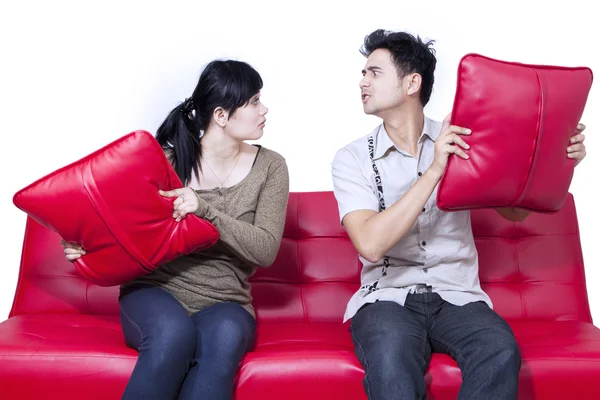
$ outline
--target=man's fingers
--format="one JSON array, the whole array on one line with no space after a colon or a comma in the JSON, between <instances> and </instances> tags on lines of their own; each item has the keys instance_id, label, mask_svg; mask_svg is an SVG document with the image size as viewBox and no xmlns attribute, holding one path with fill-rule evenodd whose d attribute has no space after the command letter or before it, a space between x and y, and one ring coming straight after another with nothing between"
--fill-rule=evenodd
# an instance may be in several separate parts
<instances>
[{"instance_id":1,"label":"man's fingers","mask_svg":"<svg viewBox=\"0 0 600 400\"><path fill-rule=\"evenodd\" d=\"M585 139L585 135L581 133L580 134L574 135L571 137L570 141L572 144L579 143L583 142Z\"/></svg>"},{"instance_id":2,"label":"man's fingers","mask_svg":"<svg viewBox=\"0 0 600 400\"><path fill-rule=\"evenodd\" d=\"M585 145L582 143L577 143L573 145L572 145L567 148L567 152L571 153L578 152L585 150Z\"/></svg>"},{"instance_id":3,"label":"man's fingers","mask_svg":"<svg viewBox=\"0 0 600 400\"><path fill-rule=\"evenodd\" d=\"M456 145L448 145L447 148L447 153L453 153L464 159L469 159L469 157L461 148Z\"/></svg>"},{"instance_id":4,"label":"man's fingers","mask_svg":"<svg viewBox=\"0 0 600 400\"><path fill-rule=\"evenodd\" d=\"M471 134L471 130L467 128L455 126L456 125L451 125L450 127L454 133L458 134L462 134L466 135Z\"/></svg>"},{"instance_id":5,"label":"man's fingers","mask_svg":"<svg viewBox=\"0 0 600 400\"><path fill-rule=\"evenodd\" d=\"M452 134L452 139L453 143L457 144L463 148L465 149L469 149L470 147L459 135L455 134L453 136Z\"/></svg>"},{"instance_id":6,"label":"man's fingers","mask_svg":"<svg viewBox=\"0 0 600 400\"><path fill-rule=\"evenodd\" d=\"M586 151L584 150L582 151L568 153L567 157L577 159L579 160L583 159L586 155Z\"/></svg>"},{"instance_id":7,"label":"man's fingers","mask_svg":"<svg viewBox=\"0 0 600 400\"><path fill-rule=\"evenodd\" d=\"M452 134L465 135L469 135L473 132L470 129L453 125L450 125L442 134L441 136L444 137L451 136Z\"/></svg>"},{"instance_id":8,"label":"man's fingers","mask_svg":"<svg viewBox=\"0 0 600 400\"><path fill-rule=\"evenodd\" d=\"M445 145L450 145L455 144L465 149L470 149L470 145L463 140L458 134L454 133L449 135L448 135L440 139Z\"/></svg>"}]
</instances>

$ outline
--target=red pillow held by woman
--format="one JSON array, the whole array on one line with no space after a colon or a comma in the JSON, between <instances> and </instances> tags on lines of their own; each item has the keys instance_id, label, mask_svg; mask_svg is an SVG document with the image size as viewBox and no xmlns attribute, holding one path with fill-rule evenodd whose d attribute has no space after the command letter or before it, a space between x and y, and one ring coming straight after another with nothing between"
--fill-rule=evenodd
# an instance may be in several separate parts
<instances>
[{"instance_id":1,"label":"red pillow held by woman","mask_svg":"<svg viewBox=\"0 0 600 400\"><path fill-rule=\"evenodd\" d=\"M40 179L17 192L13 198L14 204L39 223L55 231L66 241L82 245L87 254L74 261L75 267L79 274L91 282L101 286L109 286L121 284L152 271L162 264L183 255L210 247L218 240L219 234L215 225L192 214L177 223L173 217L173 199L164 198L158 191L180 188L182 184L155 138L146 131L139 130L130 133L93 153Z\"/></svg>"}]
</instances>

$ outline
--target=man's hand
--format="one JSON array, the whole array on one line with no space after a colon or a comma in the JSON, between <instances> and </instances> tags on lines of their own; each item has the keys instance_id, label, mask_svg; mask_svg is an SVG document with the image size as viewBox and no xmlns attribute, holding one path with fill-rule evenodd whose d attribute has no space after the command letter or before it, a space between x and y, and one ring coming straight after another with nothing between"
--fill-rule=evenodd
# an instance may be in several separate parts
<instances>
[{"instance_id":1,"label":"man's hand","mask_svg":"<svg viewBox=\"0 0 600 400\"><path fill-rule=\"evenodd\" d=\"M450 119L451 113L443 121L441 132L438 138L435 142L435 146L434 159L430 168L433 173L440 179L447 165L448 158L451 154L455 154L464 159L468 159L469 157L464 150L467 150L471 147L462 139L461 135L471 135L471 130L463 127L459 127L454 125L450 125Z\"/></svg>"},{"instance_id":2,"label":"man's hand","mask_svg":"<svg viewBox=\"0 0 600 400\"><path fill-rule=\"evenodd\" d=\"M585 158L586 154L585 146L584 144L585 136L582 132L587 128L583 123L578 123L575 135L572 136L570 140L570 144L567 149L567 157L575 159L575 167Z\"/></svg>"}]
</instances>

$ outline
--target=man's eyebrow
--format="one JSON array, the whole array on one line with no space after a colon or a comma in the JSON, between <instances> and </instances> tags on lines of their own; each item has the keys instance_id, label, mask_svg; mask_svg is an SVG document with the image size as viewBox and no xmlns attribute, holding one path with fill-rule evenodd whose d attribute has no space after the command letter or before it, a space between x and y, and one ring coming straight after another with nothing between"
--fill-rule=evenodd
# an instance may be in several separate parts
<instances>
[{"instance_id":1,"label":"man's eyebrow","mask_svg":"<svg viewBox=\"0 0 600 400\"><path fill-rule=\"evenodd\" d=\"M363 69L362 72L363 74L366 73L366 70L371 71L377 70L379 71L383 70L380 67L376 66L370 66L365 69L367 70Z\"/></svg>"}]
</instances>

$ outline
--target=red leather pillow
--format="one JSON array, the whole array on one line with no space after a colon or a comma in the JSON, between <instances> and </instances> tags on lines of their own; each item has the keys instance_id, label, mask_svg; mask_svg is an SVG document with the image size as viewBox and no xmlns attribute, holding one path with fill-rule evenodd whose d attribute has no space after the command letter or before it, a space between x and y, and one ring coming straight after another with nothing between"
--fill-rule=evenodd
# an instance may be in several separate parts
<instances>
[{"instance_id":1,"label":"red leather pillow","mask_svg":"<svg viewBox=\"0 0 600 400\"><path fill-rule=\"evenodd\" d=\"M584 66L575 68L555 66L531 65L496 60L476 54L466 54L459 64L457 86L451 118L451 124L470 128L473 132L464 138L470 146L468 161L452 155L438 187L437 204L440 209L447 211L491 207L518 207L539 212L551 212L559 210L564 203L572 178L574 167L574 160L567 157L566 149L582 115L593 79L592 71Z\"/></svg>"},{"instance_id":2,"label":"red leather pillow","mask_svg":"<svg viewBox=\"0 0 600 400\"><path fill-rule=\"evenodd\" d=\"M80 243L88 252L74 263L77 271L86 279L101 286L110 286L124 283L156 269L159 265L182 255L212 246L219 238L218 230L210 223L192 214L177 223L172 216L174 199L163 198L157 191L179 188L182 184L155 138L146 131L134 131L99 150L38 180L14 194L13 203L41 224L55 231L68 242Z\"/></svg>"}]
</instances>

